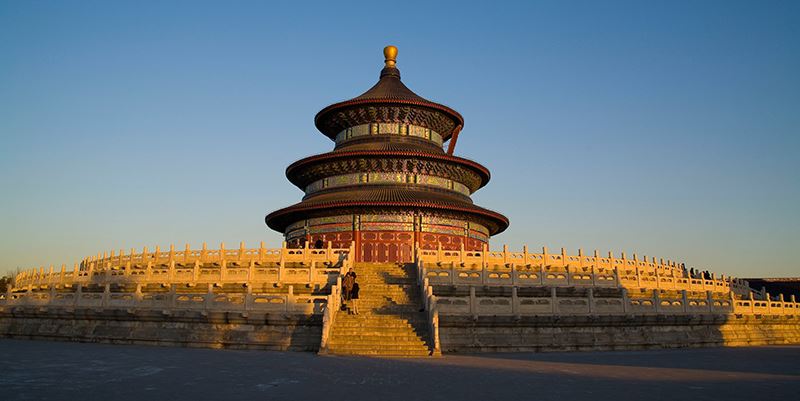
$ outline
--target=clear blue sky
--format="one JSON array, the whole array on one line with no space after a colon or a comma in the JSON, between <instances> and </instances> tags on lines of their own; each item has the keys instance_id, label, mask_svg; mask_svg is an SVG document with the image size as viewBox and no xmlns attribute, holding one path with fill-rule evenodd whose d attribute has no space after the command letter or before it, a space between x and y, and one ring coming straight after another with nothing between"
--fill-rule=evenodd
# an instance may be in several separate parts
<instances>
[{"instance_id":1,"label":"clear blue sky","mask_svg":"<svg viewBox=\"0 0 800 401\"><path fill-rule=\"evenodd\" d=\"M377 80L385 44L399 46L398 64L406 84L423 97L449 105L464 115L466 123L455 153L484 164L493 172L492 182L473 196L477 203L508 215L511 228L492 240L493 248L521 246L632 252L683 261L688 265L739 276L800 276L800 36L800 2L668 1L642 2L283 2L81 2L0 1L0 271L43 265L68 263L103 250L209 243L279 245L282 237L264 226L264 214L298 201L302 194L285 179L284 168L295 159L332 149L332 143L313 128L313 115L328 104L361 94Z\"/></svg>"}]
</instances>

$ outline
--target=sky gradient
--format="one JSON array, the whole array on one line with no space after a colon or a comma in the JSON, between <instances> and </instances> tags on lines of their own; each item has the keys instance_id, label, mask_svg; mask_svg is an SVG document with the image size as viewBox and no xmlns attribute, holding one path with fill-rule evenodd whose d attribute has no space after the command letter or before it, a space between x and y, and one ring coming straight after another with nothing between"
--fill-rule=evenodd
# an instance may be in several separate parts
<instances>
[{"instance_id":1,"label":"sky gradient","mask_svg":"<svg viewBox=\"0 0 800 401\"><path fill-rule=\"evenodd\" d=\"M51 264L72 264L99 251L202 243L280 246L281 236L265 227L265 214L298 201L303 193L284 178L285 166L302 157L331 150L334 144L313 127L314 114L327 105L359 95L375 83L383 63L382 47L396 44L404 83L419 95L459 110L466 122L455 152L489 167L493 180L473 196L476 203L509 216L511 228L491 240L492 248L521 247L631 253L681 261L689 266L742 277L800 276L800 142L800 2L434 2L96 2L0 2L0 272Z\"/></svg>"}]
</instances>

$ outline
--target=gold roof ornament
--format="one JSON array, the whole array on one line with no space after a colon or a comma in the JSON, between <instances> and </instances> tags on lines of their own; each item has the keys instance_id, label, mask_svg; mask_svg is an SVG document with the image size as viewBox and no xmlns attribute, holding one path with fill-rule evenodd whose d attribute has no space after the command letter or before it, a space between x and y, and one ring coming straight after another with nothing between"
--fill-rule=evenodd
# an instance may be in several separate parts
<instances>
[{"instance_id":1,"label":"gold roof ornament","mask_svg":"<svg viewBox=\"0 0 800 401\"><path fill-rule=\"evenodd\" d=\"M390 68L395 68L396 64L396 59L398 51L397 47L390 45L385 47L383 51L385 58L385 67Z\"/></svg>"}]
</instances>

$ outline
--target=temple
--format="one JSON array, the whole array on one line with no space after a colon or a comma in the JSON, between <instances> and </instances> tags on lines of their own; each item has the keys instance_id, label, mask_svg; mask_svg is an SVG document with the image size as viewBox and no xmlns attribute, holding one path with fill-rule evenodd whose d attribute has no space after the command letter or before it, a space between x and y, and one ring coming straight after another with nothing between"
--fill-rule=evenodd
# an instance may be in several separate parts
<instances>
[{"instance_id":1,"label":"temple","mask_svg":"<svg viewBox=\"0 0 800 401\"><path fill-rule=\"evenodd\" d=\"M345 248L355 243L356 261L373 262L412 262L415 243L422 249L486 250L490 236L504 231L510 223L505 216L473 204L470 195L488 183L490 176L488 169L478 163L453 155L458 135L464 125L464 118L452 108L421 98L403 84L396 63L397 48L389 46L384 49L385 65L376 84L361 96L325 107L315 117L316 128L335 143L334 151L305 158L290 165L286 171L287 178L306 193L300 203L270 213L264 220L269 227L284 234L288 247L322 247L330 242L336 248Z\"/></svg>"},{"instance_id":2,"label":"temple","mask_svg":"<svg viewBox=\"0 0 800 401\"><path fill-rule=\"evenodd\" d=\"M287 178L306 193L301 202L266 215L267 226L286 235L280 248L248 248L243 241L238 247L178 247L102 252L76 263L72 270L44 266L19 272L0 298L0 337L100 342L309 351L322 354L421 357L463 352L568 351L781 344L800 344L800 304L786 286L754 289L748 281L693 268L672 260L631 254L521 248L517 251L488 249L489 237L508 228L509 222L503 215L474 205L469 196L489 182L489 171L479 164L453 155L464 120L454 109L418 97L401 82L396 63L397 48L384 48L385 64L378 83L361 96L328 106L316 115L316 127L336 144L333 151L299 160L286 169ZM344 276L352 269L361 287L358 304L343 305ZM796 279L779 280L788 285Z\"/></svg>"}]
</instances>

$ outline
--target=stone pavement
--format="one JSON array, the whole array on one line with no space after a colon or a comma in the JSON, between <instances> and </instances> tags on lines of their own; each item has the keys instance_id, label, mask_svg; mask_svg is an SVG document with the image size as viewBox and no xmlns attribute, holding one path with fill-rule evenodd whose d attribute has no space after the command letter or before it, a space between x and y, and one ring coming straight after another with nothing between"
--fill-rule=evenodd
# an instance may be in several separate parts
<instances>
[{"instance_id":1,"label":"stone pavement","mask_svg":"<svg viewBox=\"0 0 800 401\"><path fill-rule=\"evenodd\" d=\"M487 400L496 399L545 400L721 400L796 399L800 386L800 346L742 348L686 349L648 351L571 353L450 355L440 358L416 359L388 359L324 356L307 353L219 350L9 340L0 340L0 399L7 400L187 400L300 400L316 398L326 400Z\"/></svg>"}]
</instances>

